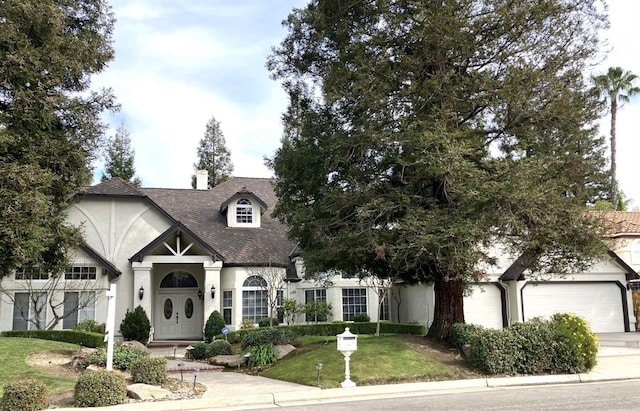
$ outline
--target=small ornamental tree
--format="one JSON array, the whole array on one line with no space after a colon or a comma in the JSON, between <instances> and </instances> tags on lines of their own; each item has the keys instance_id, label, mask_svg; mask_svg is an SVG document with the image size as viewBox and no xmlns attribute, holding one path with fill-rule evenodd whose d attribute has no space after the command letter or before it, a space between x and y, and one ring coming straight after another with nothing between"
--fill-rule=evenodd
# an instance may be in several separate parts
<instances>
[{"instance_id":1,"label":"small ornamental tree","mask_svg":"<svg viewBox=\"0 0 640 411\"><path fill-rule=\"evenodd\" d=\"M205 325L205 330L204 334L206 343L210 343L212 341L214 336L220 334L225 326L225 322L223 317L218 310L212 312L207 321Z\"/></svg>"},{"instance_id":2,"label":"small ornamental tree","mask_svg":"<svg viewBox=\"0 0 640 411\"><path fill-rule=\"evenodd\" d=\"M144 309L140 305L135 308L133 312L127 311L123 320L120 326L120 330L125 340L135 340L146 345L149 339L151 326L149 319Z\"/></svg>"}]
</instances>

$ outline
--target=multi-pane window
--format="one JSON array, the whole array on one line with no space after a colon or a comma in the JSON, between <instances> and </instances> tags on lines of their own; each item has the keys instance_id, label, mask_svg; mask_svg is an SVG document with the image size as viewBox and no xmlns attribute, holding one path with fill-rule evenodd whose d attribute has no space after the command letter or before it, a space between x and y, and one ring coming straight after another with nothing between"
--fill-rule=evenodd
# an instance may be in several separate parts
<instances>
[{"instance_id":1,"label":"multi-pane window","mask_svg":"<svg viewBox=\"0 0 640 411\"><path fill-rule=\"evenodd\" d=\"M319 302L326 303L326 289L310 289L305 291L305 304L315 303ZM308 322L313 322L311 321L318 322L327 321L326 316L319 316L315 315L311 316L309 315L305 315L305 320Z\"/></svg>"},{"instance_id":2,"label":"multi-pane window","mask_svg":"<svg viewBox=\"0 0 640 411\"><path fill-rule=\"evenodd\" d=\"M389 319L389 291L387 291L387 293L384 298L381 305L379 307L379 319L384 321L388 321ZM379 295L381 295L383 291L381 288L379 291Z\"/></svg>"},{"instance_id":3,"label":"multi-pane window","mask_svg":"<svg viewBox=\"0 0 640 411\"><path fill-rule=\"evenodd\" d=\"M243 320L250 320L257 324L262 318L268 317L268 301L266 287L266 282L261 276L250 276L243 284L242 306Z\"/></svg>"},{"instance_id":4,"label":"multi-pane window","mask_svg":"<svg viewBox=\"0 0 640 411\"><path fill-rule=\"evenodd\" d=\"M95 292L65 292L64 297L64 310L63 329L71 329L77 324L87 320L95 320Z\"/></svg>"},{"instance_id":5,"label":"multi-pane window","mask_svg":"<svg viewBox=\"0 0 640 411\"><path fill-rule=\"evenodd\" d=\"M34 280L48 280L49 278L49 273L40 272L32 273L26 273L24 269L20 268L15 270L15 280L25 280L29 279Z\"/></svg>"},{"instance_id":6,"label":"multi-pane window","mask_svg":"<svg viewBox=\"0 0 640 411\"><path fill-rule=\"evenodd\" d=\"M233 292L231 291L223 291L222 306L223 304L223 317L226 325L230 325L232 322L232 304L233 300L232 296Z\"/></svg>"},{"instance_id":7,"label":"multi-pane window","mask_svg":"<svg viewBox=\"0 0 640 411\"><path fill-rule=\"evenodd\" d=\"M95 266L74 266L67 269L65 273L65 280L95 280L97 271Z\"/></svg>"},{"instance_id":8,"label":"multi-pane window","mask_svg":"<svg viewBox=\"0 0 640 411\"><path fill-rule=\"evenodd\" d=\"M357 314L367 314L367 307L366 288L351 288L349 289L342 289L343 321L353 321L354 316Z\"/></svg>"},{"instance_id":9,"label":"multi-pane window","mask_svg":"<svg viewBox=\"0 0 640 411\"><path fill-rule=\"evenodd\" d=\"M12 328L14 330L22 330L42 328L46 328L46 319L47 293L42 292L33 294L25 293L15 293L14 299L13 323Z\"/></svg>"},{"instance_id":10,"label":"multi-pane window","mask_svg":"<svg viewBox=\"0 0 640 411\"><path fill-rule=\"evenodd\" d=\"M276 303L276 310L278 323L281 324L284 322L284 313L281 309L283 303L284 297L284 291L282 290L277 290Z\"/></svg>"},{"instance_id":11,"label":"multi-pane window","mask_svg":"<svg viewBox=\"0 0 640 411\"><path fill-rule=\"evenodd\" d=\"M243 198L238 200L236 204L236 222L243 224L249 224L253 223L253 214L252 216L253 209L252 204L247 198Z\"/></svg>"}]
</instances>

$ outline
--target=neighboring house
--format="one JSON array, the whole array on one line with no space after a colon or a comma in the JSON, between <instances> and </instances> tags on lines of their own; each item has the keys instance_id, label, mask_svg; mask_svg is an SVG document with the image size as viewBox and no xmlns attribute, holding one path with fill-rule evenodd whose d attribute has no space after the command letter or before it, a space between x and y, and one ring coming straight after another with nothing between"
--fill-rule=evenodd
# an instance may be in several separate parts
<instances>
[{"instance_id":1,"label":"neighboring house","mask_svg":"<svg viewBox=\"0 0 640 411\"><path fill-rule=\"evenodd\" d=\"M149 316L153 329L151 340L201 340L207 317L215 310L220 312L231 330L240 328L243 321L256 323L269 314L264 286L265 278L275 274L286 279L277 297L294 299L301 303L326 300L333 308L329 321L340 320L351 321L356 314L367 313L374 322L378 318L398 322L416 322L429 326L433 319L433 288L430 284L394 286L379 311L376 291L352 278L331 277L330 285L303 279L304 267L293 242L287 239L285 226L270 216L276 201L271 179L234 178L207 190L206 174L198 173L197 189L135 188L117 177L88 188L67 211L69 223L82 226L87 243L73 255L73 264L61 279L53 300L59 302L67 315L55 328L70 328L85 319L106 322L106 292L111 284L116 284L116 330L127 312L140 304ZM530 274L517 263L502 257L500 265L489 272L486 283L469 286L472 291L465 299L465 315L468 322L499 328L540 315L548 315L558 311L571 311L583 316L597 332L635 330L629 283L639 278L635 271L640 265L640 233L639 229L620 249L615 248L607 259L586 273L574 274L546 282L529 281ZM1 284L5 292L0 295L0 330L33 328L25 318L36 316L44 323L53 315L52 308L43 306L46 279L31 279L28 287L21 272L4 277ZM314 321L301 314L295 322ZM85 302L80 310L72 312L81 300Z\"/></svg>"}]
</instances>

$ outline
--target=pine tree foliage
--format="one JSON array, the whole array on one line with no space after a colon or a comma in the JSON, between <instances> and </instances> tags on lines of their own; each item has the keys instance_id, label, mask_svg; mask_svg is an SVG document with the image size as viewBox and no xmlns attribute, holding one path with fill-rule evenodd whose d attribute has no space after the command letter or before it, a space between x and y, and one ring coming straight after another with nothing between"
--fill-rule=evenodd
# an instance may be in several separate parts
<instances>
[{"instance_id":1,"label":"pine tree foliage","mask_svg":"<svg viewBox=\"0 0 640 411\"><path fill-rule=\"evenodd\" d=\"M598 32L608 24L599 0L479 0L427 1L401 0L367 1L312 0L307 7L292 11L285 23L289 34L273 52L267 64L273 78L282 81L291 101L284 117L285 132L281 146L268 163L275 172L278 202L273 214L289 225L291 237L299 241L308 275L333 269L360 275L399 276L407 281L433 281L437 300L430 335L445 338L453 323L464 321L463 293L467 283L484 277L485 268L495 262L488 250L497 243L516 256L524 254L533 273L558 273L585 267L605 249L598 234L598 223L584 213L585 203L597 200L607 188L603 144L597 133L598 98L583 75L598 52Z\"/></svg>"},{"instance_id":2,"label":"pine tree foliage","mask_svg":"<svg viewBox=\"0 0 640 411\"><path fill-rule=\"evenodd\" d=\"M68 0L63 2L48 0L0 1L0 117L0 253L0 274L4 275L14 268L21 267L31 271L59 272L66 264L67 250L81 240L78 230L64 224L65 216L59 212L69 205L78 191L91 182L90 163L95 157L104 128L99 118L103 110L114 106L110 90L90 91L90 76L104 69L113 56L111 41L113 18L109 8L103 0Z\"/></svg>"},{"instance_id":3,"label":"pine tree foliage","mask_svg":"<svg viewBox=\"0 0 640 411\"><path fill-rule=\"evenodd\" d=\"M231 175L233 171L233 165L230 158L231 153L226 146L225 138L218 121L213 117L207 122L205 134L199 143L197 151L198 162L194 164L195 171L204 170L208 170L208 188L213 187L227 180ZM194 173L192 177L192 187L196 189L196 177Z\"/></svg>"},{"instance_id":4,"label":"pine tree foliage","mask_svg":"<svg viewBox=\"0 0 640 411\"><path fill-rule=\"evenodd\" d=\"M106 149L106 154L105 171L102 176L101 180L104 181L117 176L137 187L141 187L141 182L140 178L135 176L135 168L134 164L135 158L135 151L131 145L131 141L130 134L122 123L116 131L115 135L108 141Z\"/></svg>"}]
</instances>

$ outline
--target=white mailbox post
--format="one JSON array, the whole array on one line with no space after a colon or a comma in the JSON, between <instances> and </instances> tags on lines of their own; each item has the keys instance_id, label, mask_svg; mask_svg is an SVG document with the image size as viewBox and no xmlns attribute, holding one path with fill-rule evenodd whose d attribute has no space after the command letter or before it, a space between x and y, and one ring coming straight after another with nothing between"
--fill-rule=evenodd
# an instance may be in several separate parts
<instances>
[{"instance_id":1,"label":"white mailbox post","mask_svg":"<svg viewBox=\"0 0 640 411\"><path fill-rule=\"evenodd\" d=\"M337 335L337 349L344 355L345 363L345 380L341 384L342 387L354 387L357 385L352 381L350 379L350 369L349 364L350 360L350 356L352 352L357 350L357 335L350 333L348 326L343 333Z\"/></svg>"}]
</instances>

